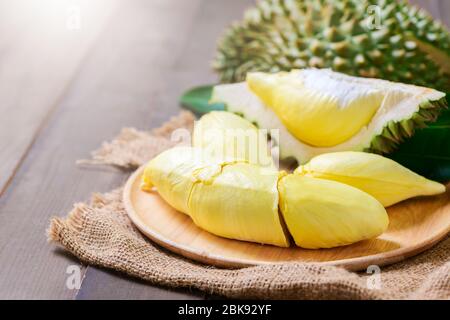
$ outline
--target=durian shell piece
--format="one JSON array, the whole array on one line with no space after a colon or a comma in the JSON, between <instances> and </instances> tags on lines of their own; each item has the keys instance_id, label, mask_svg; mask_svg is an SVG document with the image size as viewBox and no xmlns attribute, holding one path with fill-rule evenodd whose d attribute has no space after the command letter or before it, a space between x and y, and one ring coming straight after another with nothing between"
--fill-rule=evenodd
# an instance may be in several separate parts
<instances>
[{"instance_id":1,"label":"durian shell piece","mask_svg":"<svg viewBox=\"0 0 450 320\"><path fill-rule=\"evenodd\" d=\"M214 87L211 102L221 102L225 104L228 111L240 114L248 120L254 122L261 128L279 130L279 137L273 137L279 146L281 159L293 157L301 164L305 163L315 156L325 153L344 151L365 151L382 154L390 153L401 143L406 139L412 136L417 128L422 128L431 122L435 121L441 111L447 108L447 104L444 93L432 89L390 82L386 80L355 78L356 80L371 84L375 87L386 88L385 100L372 118L371 122L352 137L346 141L337 145L329 147L319 147L310 145L299 140L288 130L273 110L266 105L257 95L253 93L245 82L240 83L219 85ZM325 77L330 73L337 74L329 69L304 69L299 72L308 72L323 73ZM348 78L352 77L341 75Z\"/></svg>"}]
</instances>

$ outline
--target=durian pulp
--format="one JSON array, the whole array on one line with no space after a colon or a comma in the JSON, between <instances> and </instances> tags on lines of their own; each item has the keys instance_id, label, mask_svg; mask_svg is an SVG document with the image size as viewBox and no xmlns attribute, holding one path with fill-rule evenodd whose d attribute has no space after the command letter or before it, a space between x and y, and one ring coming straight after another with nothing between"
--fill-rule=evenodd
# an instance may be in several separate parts
<instances>
[{"instance_id":1,"label":"durian pulp","mask_svg":"<svg viewBox=\"0 0 450 320\"><path fill-rule=\"evenodd\" d=\"M275 168L275 167L267 141L267 132L260 130L249 121L235 114L223 111L213 111L201 117L201 119L195 122L192 141L193 147L202 148L203 151L214 157L222 159L225 161L230 160L244 160L250 163L259 165L266 168Z\"/></svg>"},{"instance_id":2,"label":"durian pulp","mask_svg":"<svg viewBox=\"0 0 450 320\"><path fill-rule=\"evenodd\" d=\"M314 146L297 139L286 127L276 113L251 90L246 82L218 85L214 87L211 100L212 103L220 102L226 105L227 111L242 114L247 120L257 123L259 128L271 129L279 129L279 135L272 137L279 146L281 160L292 156L301 164L305 163L315 156L320 154L341 151L362 151L370 148L372 140L377 136L382 134L383 129L390 121L397 122L411 118L420 108L422 102L439 100L444 97L444 93L432 89L382 80L357 78L363 81L383 89L385 97L381 105L373 116L370 122L364 126L348 140L333 146L325 147ZM328 73L336 73L328 69L305 69L300 72L318 72L324 76Z\"/></svg>"},{"instance_id":3,"label":"durian pulp","mask_svg":"<svg viewBox=\"0 0 450 320\"><path fill-rule=\"evenodd\" d=\"M176 147L162 153L150 161L146 167L143 174L141 187L143 190L150 191L154 185L157 187L159 193L164 200L177 210L186 214L189 214L188 202L190 190L191 190L195 181L192 177L192 172L197 171L217 163L217 161L203 152L200 148L184 147Z\"/></svg>"},{"instance_id":4,"label":"durian pulp","mask_svg":"<svg viewBox=\"0 0 450 320\"><path fill-rule=\"evenodd\" d=\"M154 186L162 198L175 209L188 215L192 218L196 225L207 231L220 236L229 238L269 244L285 247L289 246L289 242L285 233L278 209L278 194L277 185L280 173L275 170L267 170L255 164L251 164L244 160L225 161L219 158L215 158L200 148L184 147L175 147L161 153L147 164L142 179L142 189L148 191Z\"/></svg>"},{"instance_id":5,"label":"durian pulp","mask_svg":"<svg viewBox=\"0 0 450 320\"><path fill-rule=\"evenodd\" d=\"M334 181L290 174L280 179L278 186L280 197L280 207L288 229L296 244L301 247L313 249L318 248L328 248L348 244L378 236L386 230L389 223L389 218L383 206L374 198L368 194L356 188Z\"/></svg>"},{"instance_id":6,"label":"durian pulp","mask_svg":"<svg viewBox=\"0 0 450 320\"><path fill-rule=\"evenodd\" d=\"M189 200L190 215L196 225L216 235L228 238L275 245L283 247L289 246L289 242L283 228L278 209L278 195L277 184L279 175L277 171L263 173L259 166L247 163L231 163L222 166L211 178L199 179L193 186Z\"/></svg>"},{"instance_id":7,"label":"durian pulp","mask_svg":"<svg viewBox=\"0 0 450 320\"><path fill-rule=\"evenodd\" d=\"M348 151L324 154L315 157L305 165L298 167L295 171L296 174L323 179L333 180L350 185L366 192L371 195L379 201L386 207L394 204L409 198L421 195L432 195L445 192L445 186L439 183L427 179L404 167L392 160L378 155L369 153Z\"/></svg>"},{"instance_id":8,"label":"durian pulp","mask_svg":"<svg viewBox=\"0 0 450 320\"><path fill-rule=\"evenodd\" d=\"M326 147L337 145L349 139L370 122L373 116L380 106L384 97L382 90L368 84L360 79L346 76L336 73L323 73L313 70L306 72L295 70L288 73L269 74L265 73L248 73L247 80L249 87L264 103L275 112L285 126L297 139L313 146Z\"/></svg>"}]
</instances>

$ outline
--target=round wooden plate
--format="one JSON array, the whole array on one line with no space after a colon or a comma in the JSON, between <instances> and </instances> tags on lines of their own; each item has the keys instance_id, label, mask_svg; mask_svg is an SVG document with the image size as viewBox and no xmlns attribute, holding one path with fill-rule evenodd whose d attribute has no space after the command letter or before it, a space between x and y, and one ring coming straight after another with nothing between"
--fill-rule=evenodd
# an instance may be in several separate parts
<instances>
[{"instance_id":1,"label":"round wooden plate","mask_svg":"<svg viewBox=\"0 0 450 320\"><path fill-rule=\"evenodd\" d=\"M409 200L388 208L390 222L388 230L376 239L362 241L351 245L329 249L308 250L296 247L284 248L268 245L264 245L219 237L197 227L188 216L173 209L158 195L157 191L145 192L140 189L140 184L143 168L139 168L128 180L123 193L124 204L130 218L140 231L156 243L174 252L197 261L218 266L231 268L263 264L291 262L311 262L330 265L336 265L344 267L350 270L360 270L365 269L370 265L376 265L381 266L397 262L426 250L445 237L450 231L450 193L447 187L447 193L439 196L418 198Z\"/></svg>"}]
</instances>

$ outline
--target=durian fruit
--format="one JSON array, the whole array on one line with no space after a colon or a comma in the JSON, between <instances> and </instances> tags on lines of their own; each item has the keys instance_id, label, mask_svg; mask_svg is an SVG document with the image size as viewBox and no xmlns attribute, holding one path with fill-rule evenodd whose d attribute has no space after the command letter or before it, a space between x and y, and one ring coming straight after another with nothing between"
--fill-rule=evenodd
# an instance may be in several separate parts
<instances>
[{"instance_id":1,"label":"durian fruit","mask_svg":"<svg viewBox=\"0 0 450 320\"><path fill-rule=\"evenodd\" d=\"M450 91L450 32L444 25L435 20L423 10L400 0L260 0L256 7L247 11L243 20L232 25L220 40L213 67L218 73L222 82L236 82L244 80L248 72L254 71L271 72L288 71L295 68L328 68L354 76L377 78L435 88L446 92Z\"/></svg>"},{"instance_id":2,"label":"durian fruit","mask_svg":"<svg viewBox=\"0 0 450 320\"><path fill-rule=\"evenodd\" d=\"M416 128L425 127L427 122L435 121L440 111L446 107L445 94L432 89L382 80L353 77L326 69L304 69L274 74L256 73L249 73L246 82L214 86L211 101L225 103L227 111L240 114L248 120L256 123L260 128L271 129L279 129L279 136L274 138L279 145L281 158L294 157L301 164L320 154L341 151L366 151L383 154L392 152L404 139L413 135Z\"/></svg>"},{"instance_id":3,"label":"durian fruit","mask_svg":"<svg viewBox=\"0 0 450 320\"><path fill-rule=\"evenodd\" d=\"M376 199L364 192L351 186L330 180L318 179L291 174L280 179L278 186L280 197L280 208L289 231L297 245L304 248L314 249L319 248L329 248L353 243L357 241L373 238L384 232L388 227L389 219L385 209Z\"/></svg>"},{"instance_id":4,"label":"durian fruit","mask_svg":"<svg viewBox=\"0 0 450 320\"><path fill-rule=\"evenodd\" d=\"M262 73L249 73L247 77L248 86L268 107L272 109L287 128L297 139L311 145L319 147L330 147L345 142L356 134L371 121L374 115L382 104L386 91L381 87L382 83L373 83L362 78L353 78L337 73L330 73L326 76L321 72L314 72L293 70L289 73L266 74ZM381 84L378 89L376 84Z\"/></svg>"},{"instance_id":5,"label":"durian fruit","mask_svg":"<svg viewBox=\"0 0 450 320\"><path fill-rule=\"evenodd\" d=\"M283 229L282 221L278 209L278 195L277 184L279 176L277 171L262 173L260 166L247 163L234 163L220 166L215 166L213 170L207 167L205 175L203 171L196 175L198 182L194 184L189 201L190 215L197 226L214 234L223 237L285 247L289 246L288 238Z\"/></svg>"},{"instance_id":6,"label":"durian fruit","mask_svg":"<svg viewBox=\"0 0 450 320\"><path fill-rule=\"evenodd\" d=\"M214 157L226 160L245 160L253 164L257 164L266 168L275 168L275 167L268 144L267 137L267 132L260 130L250 122L243 118L232 113L221 111L213 111L202 116L199 120L195 122L192 138L192 146L204 149L202 150Z\"/></svg>"},{"instance_id":7,"label":"durian fruit","mask_svg":"<svg viewBox=\"0 0 450 320\"><path fill-rule=\"evenodd\" d=\"M188 203L189 197L189 192L192 188L195 181L192 177L192 173L203 169L214 164L218 164L215 158L211 157L200 148L184 147L174 147L160 154L149 162L146 166L143 175L141 185L141 189L147 191L151 191L154 186L157 186L159 195L169 204L177 210L189 215Z\"/></svg>"},{"instance_id":8,"label":"durian fruit","mask_svg":"<svg viewBox=\"0 0 450 320\"><path fill-rule=\"evenodd\" d=\"M277 185L279 173L274 170L270 171L263 171L259 166L245 162L233 161L226 162L219 158L214 158L199 148L185 147L175 147L161 153L147 163L142 179L142 189L149 192L154 186L166 202L177 210L190 216L196 225L207 231L217 235L229 238L286 247L290 245L283 228L282 222L278 210L278 196Z\"/></svg>"},{"instance_id":9,"label":"durian fruit","mask_svg":"<svg viewBox=\"0 0 450 320\"><path fill-rule=\"evenodd\" d=\"M295 174L323 179L327 179L347 184L362 190L371 195L385 206L389 206L406 199L417 196L424 195L433 195L445 192L446 189L444 185L427 179L415 173L392 160L375 154L360 152L353 152L349 151L324 154L315 157L306 164L297 168Z\"/></svg>"},{"instance_id":10,"label":"durian fruit","mask_svg":"<svg viewBox=\"0 0 450 320\"><path fill-rule=\"evenodd\" d=\"M189 215L197 226L216 235L229 238L285 247L289 246L289 234L292 235L297 245L307 248L327 248L351 243L377 236L386 229L388 218L384 207L368 194L355 188L342 183L271 170L262 171L260 166L239 160L229 161L213 158L206 152L203 156L200 148L176 147L163 152L148 163L143 176L143 189L148 191L155 187L164 200L176 209Z\"/></svg>"}]
</instances>

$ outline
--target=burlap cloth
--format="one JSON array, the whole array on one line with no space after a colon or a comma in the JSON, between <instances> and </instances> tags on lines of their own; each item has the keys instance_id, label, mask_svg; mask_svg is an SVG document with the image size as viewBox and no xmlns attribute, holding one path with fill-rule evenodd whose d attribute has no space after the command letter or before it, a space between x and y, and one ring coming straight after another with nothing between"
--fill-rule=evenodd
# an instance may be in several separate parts
<instances>
[{"instance_id":1,"label":"burlap cloth","mask_svg":"<svg viewBox=\"0 0 450 320\"><path fill-rule=\"evenodd\" d=\"M154 284L178 288L195 288L209 293L235 298L290 299L450 299L450 238L448 237L433 248L422 254L391 266L382 268L378 278L380 286L367 285L373 280L371 274L350 272L337 267L300 263L291 263L260 266L231 270L217 268L196 263L169 252L156 245L139 233L128 219L121 200L121 188L105 194L94 194L89 204L83 203L76 205L66 218L53 217L47 234L51 241L58 243L86 263L119 271L148 281ZM177 128L192 129L194 118L189 112L184 112L150 133L126 128L111 143L104 143L101 148L93 153L93 160L88 162L113 165L131 170L144 163L160 152L174 145L170 138L171 132Z\"/></svg>"}]
</instances>

